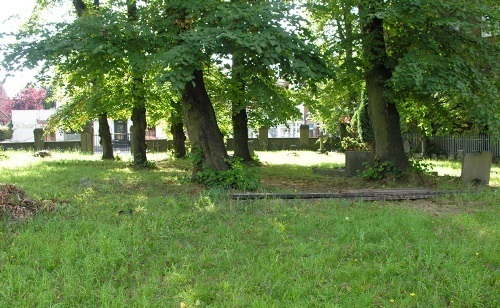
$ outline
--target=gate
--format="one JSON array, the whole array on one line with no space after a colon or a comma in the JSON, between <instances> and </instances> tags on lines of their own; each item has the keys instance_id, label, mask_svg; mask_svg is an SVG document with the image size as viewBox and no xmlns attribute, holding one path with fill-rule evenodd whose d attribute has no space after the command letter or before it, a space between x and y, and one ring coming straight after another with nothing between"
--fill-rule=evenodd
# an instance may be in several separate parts
<instances>
[{"instance_id":1,"label":"gate","mask_svg":"<svg viewBox=\"0 0 500 308\"><path fill-rule=\"evenodd\" d=\"M130 134L124 133L114 133L116 134L111 134L112 138L113 148L113 152L115 153L119 152L124 153L130 153ZM94 135L94 153L98 153L99 154L103 153L103 149L101 145L100 144L100 138L98 135Z\"/></svg>"}]
</instances>

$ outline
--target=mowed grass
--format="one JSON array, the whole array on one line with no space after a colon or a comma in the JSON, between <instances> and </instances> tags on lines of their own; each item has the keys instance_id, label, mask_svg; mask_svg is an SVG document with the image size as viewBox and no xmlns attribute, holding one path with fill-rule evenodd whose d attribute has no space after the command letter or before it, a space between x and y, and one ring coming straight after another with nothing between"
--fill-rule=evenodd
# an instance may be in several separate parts
<instances>
[{"instance_id":1,"label":"mowed grass","mask_svg":"<svg viewBox=\"0 0 500 308\"><path fill-rule=\"evenodd\" d=\"M278 200L244 201L230 200L227 190L206 188L184 181L190 170L187 160L171 161L166 155L156 154L148 157L158 162L158 170L131 169L125 161L102 162L97 156L57 153L47 159L33 158L30 152L6 152L10 159L0 161L0 183L16 184L34 199L55 199L61 202L56 212L44 212L27 221L2 221L0 228L0 307L448 307L498 307L500 303L499 193L496 188L478 189L460 186L452 177L441 177L430 183L467 190L464 194L446 196L426 201L380 202L364 202L356 200ZM305 191L309 188L331 190L344 183L345 187L381 187L389 183L366 182L359 179L334 178L313 174L310 167L314 165L337 167L341 165L342 155L320 155L304 152L257 153L264 166L255 169L264 180L262 190L278 190L289 186L290 190ZM456 166L448 165L441 167L454 172ZM499 174L492 172L492 182L498 181Z\"/></svg>"}]
</instances>

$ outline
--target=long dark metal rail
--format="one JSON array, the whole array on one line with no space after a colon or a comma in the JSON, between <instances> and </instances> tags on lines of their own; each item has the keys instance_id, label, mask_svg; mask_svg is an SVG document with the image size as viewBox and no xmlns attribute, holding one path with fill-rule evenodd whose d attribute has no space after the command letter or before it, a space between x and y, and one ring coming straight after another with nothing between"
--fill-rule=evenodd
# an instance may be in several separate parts
<instances>
[{"instance_id":1,"label":"long dark metal rail","mask_svg":"<svg viewBox=\"0 0 500 308\"><path fill-rule=\"evenodd\" d=\"M425 189L371 189L367 190L351 190L341 191L337 193L235 193L230 195L232 199L239 200L281 199L357 199L369 201L380 200L409 200L426 199L444 195L450 195L462 193L461 191L451 191L443 190L437 191Z\"/></svg>"}]
</instances>

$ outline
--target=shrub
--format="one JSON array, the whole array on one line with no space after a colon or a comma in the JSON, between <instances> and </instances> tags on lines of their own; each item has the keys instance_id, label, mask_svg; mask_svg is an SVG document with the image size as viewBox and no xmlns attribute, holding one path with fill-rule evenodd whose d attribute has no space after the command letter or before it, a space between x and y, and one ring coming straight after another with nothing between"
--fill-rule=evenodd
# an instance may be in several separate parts
<instances>
[{"instance_id":1,"label":"shrub","mask_svg":"<svg viewBox=\"0 0 500 308\"><path fill-rule=\"evenodd\" d=\"M196 173L193 177L193 181L212 187L216 186L217 187L232 188L244 190L255 190L259 187L260 183L255 174L249 167L245 166L240 158L231 158L228 162L230 165L230 169L226 171L221 171L210 169L205 169Z\"/></svg>"},{"instance_id":2,"label":"shrub","mask_svg":"<svg viewBox=\"0 0 500 308\"><path fill-rule=\"evenodd\" d=\"M370 146L365 143L361 142L357 139L352 137L344 137L341 141L341 146L342 150L347 151L367 151L371 149Z\"/></svg>"},{"instance_id":3,"label":"shrub","mask_svg":"<svg viewBox=\"0 0 500 308\"><path fill-rule=\"evenodd\" d=\"M12 138L12 129L10 127L6 126L0 125L0 141L4 141L4 140Z\"/></svg>"},{"instance_id":4,"label":"shrub","mask_svg":"<svg viewBox=\"0 0 500 308\"><path fill-rule=\"evenodd\" d=\"M409 168L405 170L402 170L394 165L394 163L390 161L375 161L371 164L367 162L363 164L365 166L365 170L359 172L358 175L363 178L369 180L381 180L391 176L399 179L406 176L417 175L422 175L431 171L432 167L430 163L425 162L416 160L409 160Z\"/></svg>"},{"instance_id":5,"label":"shrub","mask_svg":"<svg viewBox=\"0 0 500 308\"><path fill-rule=\"evenodd\" d=\"M356 127L359 139L364 143L373 143L375 140L374 134L369 117L368 110L368 103L366 99L361 101L361 102L353 117L353 124Z\"/></svg>"},{"instance_id":6,"label":"shrub","mask_svg":"<svg viewBox=\"0 0 500 308\"><path fill-rule=\"evenodd\" d=\"M403 176L402 170L395 166L393 162L389 161L385 161L381 162L376 160L371 164L368 162L364 163L365 170L358 172L359 176L365 179L370 180L380 180L385 178L389 175L396 176L394 177L399 178Z\"/></svg>"}]
</instances>

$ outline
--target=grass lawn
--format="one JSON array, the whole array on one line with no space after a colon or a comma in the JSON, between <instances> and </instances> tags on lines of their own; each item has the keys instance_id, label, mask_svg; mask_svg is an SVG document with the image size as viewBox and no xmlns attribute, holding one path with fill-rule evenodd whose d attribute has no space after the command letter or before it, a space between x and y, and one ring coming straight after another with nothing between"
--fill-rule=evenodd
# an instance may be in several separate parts
<instances>
[{"instance_id":1,"label":"grass lawn","mask_svg":"<svg viewBox=\"0 0 500 308\"><path fill-rule=\"evenodd\" d=\"M99 157L74 153L55 153L49 158L34 158L30 152L6 152L0 158L0 183L14 184L34 200L53 200L58 204L56 212L41 211L36 217L22 221L13 221L4 217L0 225L0 307L448 307L500 307L500 250L499 239L500 166L493 166L489 188L463 187L455 176L460 175L460 164L433 161L440 176L422 180L369 182L361 179L326 176L312 173L311 166L338 167L344 163L342 154L321 155L309 152L257 152L262 165L254 170L262 180L262 191L326 192L352 188L417 187L465 190L463 194L443 196L427 200L394 202L346 200L270 200L246 201L230 200L227 189L208 189L186 181L190 169L188 160L170 160L166 154L152 154L147 158L157 161L158 168L153 170L131 168L126 161L100 161Z\"/></svg>"}]
</instances>

